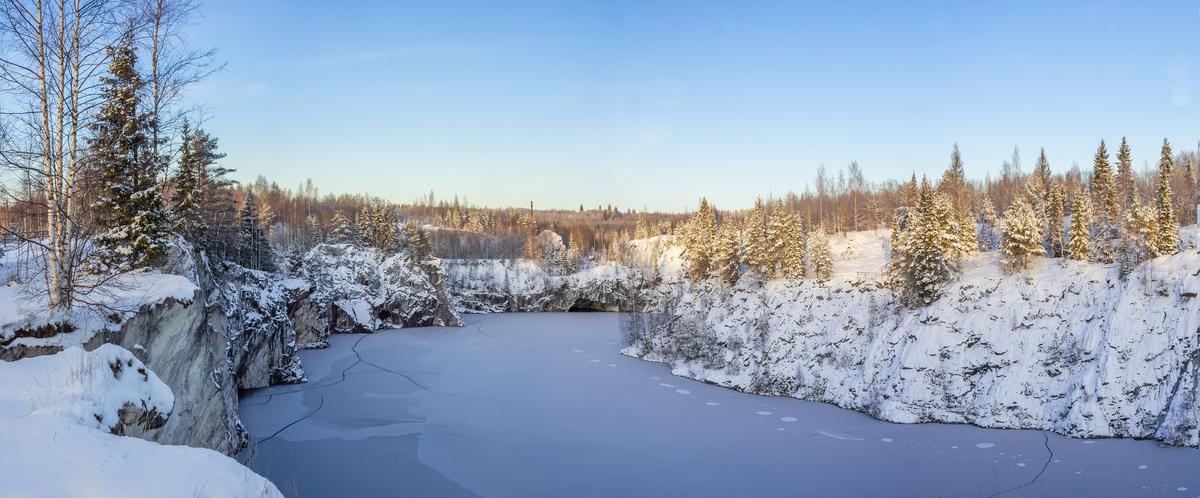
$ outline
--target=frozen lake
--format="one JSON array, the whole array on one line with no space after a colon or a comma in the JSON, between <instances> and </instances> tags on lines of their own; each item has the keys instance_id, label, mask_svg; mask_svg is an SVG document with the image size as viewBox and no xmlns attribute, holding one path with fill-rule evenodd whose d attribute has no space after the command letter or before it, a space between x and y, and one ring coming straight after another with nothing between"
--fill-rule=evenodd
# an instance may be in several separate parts
<instances>
[{"instance_id":1,"label":"frozen lake","mask_svg":"<svg viewBox=\"0 0 1200 498\"><path fill-rule=\"evenodd\" d=\"M996 430L945 424L896 425L822 403L745 394L674 376L662 365L622 356L618 314L607 313L467 315L464 328L420 328L331 337L332 348L302 352L309 384L258 389L241 398L242 418L255 443L239 459L274 482L288 496L314 497L421 496L1118 496L1200 496L1200 450L1164 447L1153 441L1071 439L1037 431Z\"/></svg>"}]
</instances>

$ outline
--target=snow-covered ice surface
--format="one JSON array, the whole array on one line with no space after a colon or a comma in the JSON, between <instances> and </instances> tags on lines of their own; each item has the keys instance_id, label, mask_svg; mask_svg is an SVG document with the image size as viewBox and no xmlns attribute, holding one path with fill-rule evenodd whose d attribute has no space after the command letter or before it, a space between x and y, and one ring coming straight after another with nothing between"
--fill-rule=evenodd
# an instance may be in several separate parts
<instances>
[{"instance_id":1,"label":"snow-covered ice surface","mask_svg":"<svg viewBox=\"0 0 1200 498\"><path fill-rule=\"evenodd\" d=\"M170 389L127 350L107 343L89 352L75 346L56 354L0 363L0 462L0 495L8 497L136 496L155 497L271 497L280 495L272 484L230 458L212 450L180 446L168 446L114 433L157 426L172 412L175 401Z\"/></svg>"},{"instance_id":2,"label":"snow-covered ice surface","mask_svg":"<svg viewBox=\"0 0 1200 498\"><path fill-rule=\"evenodd\" d=\"M1161 446L1153 441L1070 439L1047 432L939 424L896 425L822 403L742 393L670 375L666 366L621 356L620 315L604 313L467 315L464 328L418 328L331 337L332 348L300 352L311 382L304 385L271 387L250 392L241 402L243 421L257 443L239 457L290 496L905 496L985 496L1010 490L1012 496L1196 496L1200 490L1200 449Z\"/></svg>"}]
</instances>

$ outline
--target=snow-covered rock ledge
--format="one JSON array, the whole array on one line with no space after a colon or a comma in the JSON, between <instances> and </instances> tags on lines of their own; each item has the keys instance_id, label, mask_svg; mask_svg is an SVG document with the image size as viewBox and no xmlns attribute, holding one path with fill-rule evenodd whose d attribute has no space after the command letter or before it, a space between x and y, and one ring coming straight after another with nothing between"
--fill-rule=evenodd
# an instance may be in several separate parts
<instances>
[{"instance_id":1,"label":"snow-covered rock ledge","mask_svg":"<svg viewBox=\"0 0 1200 498\"><path fill-rule=\"evenodd\" d=\"M1151 261L1122 281L1111 267L1060 260L1041 260L1032 272L1003 276L990 253L968 261L961 277L931 306L913 310L898 307L889 290L880 288L870 279L844 275L827 284L813 281L748 283L733 288L693 287L663 313L630 321L630 343L624 353L669 364L675 374L746 391L824 401L900 423L931 422L970 423L986 427L1044 429L1071 436L1153 438L1175 445L1200 447L1200 255L1195 250Z\"/></svg>"},{"instance_id":2,"label":"snow-covered rock ledge","mask_svg":"<svg viewBox=\"0 0 1200 498\"><path fill-rule=\"evenodd\" d=\"M0 448L0 478L6 495L29 497L99 496L129 496L132 489L142 496L177 497L282 497L274 485L228 457L211 450L180 446L166 446L133 437L122 436L157 430L177 408L171 389L130 352L115 345L101 345L91 352L74 346L56 354L0 363Z\"/></svg>"}]
</instances>

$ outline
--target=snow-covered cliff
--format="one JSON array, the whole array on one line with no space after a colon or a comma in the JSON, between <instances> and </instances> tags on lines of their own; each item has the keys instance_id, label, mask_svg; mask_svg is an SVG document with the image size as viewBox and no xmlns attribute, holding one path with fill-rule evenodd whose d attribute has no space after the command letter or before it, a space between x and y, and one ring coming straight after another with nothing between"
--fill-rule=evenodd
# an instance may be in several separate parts
<instances>
[{"instance_id":1,"label":"snow-covered cliff","mask_svg":"<svg viewBox=\"0 0 1200 498\"><path fill-rule=\"evenodd\" d=\"M467 313L562 311L579 310L606 311L640 311L656 301L660 289L672 286L679 282L683 274L678 248L671 247L671 236L662 236L633 241L628 244L623 263L608 262L592 266L569 275L551 275L536 263L525 259L511 260L491 259L469 260L440 260L442 271L446 276L446 287L456 308Z\"/></svg>"},{"instance_id":2,"label":"snow-covered cliff","mask_svg":"<svg viewBox=\"0 0 1200 498\"><path fill-rule=\"evenodd\" d=\"M289 282L299 299L294 299L291 312L301 343L306 347L322 347L330 332L371 332L385 327L426 326L459 326L461 321L446 292L438 266L433 262L417 262L407 253L385 254L375 249L348 244L319 244L304 254L294 272L296 278Z\"/></svg>"},{"instance_id":3,"label":"snow-covered cliff","mask_svg":"<svg viewBox=\"0 0 1200 498\"><path fill-rule=\"evenodd\" d=\"M955 422L992 427L1045 429L1072 436L1155 438L1174 445L1200 446L1200 254L1195 250L1151 261L1122 281L1113 267L1045 258L1030 273L1002 275L992 253L968 261L961 276L936 303L921 309L900 308L889 290L878 287L873 269L881 259L881 245L851 243L838 250L841 270L829 284L813 281L756 283L745 279L737 287L691 286L662 312L632 322L627 354L670 364L676 374L747 391L825 401L894 422Z\"/></svg>"},{"instance_id":4,"label":"snow-covered cliff","mask_svg":"<svg viewBox=\"0 0 1200 498\"><path fill-rule=\"evenodd\" d=\"M140 496L251 497L282 497L274 485L228 457L209 449L161 445L128 436L156 430L182 409L170 389L132 353L115 345L101 345L90 352L74 346L59 353L12 362L0 362L0 443L6 450L0 454L0 478L6 495L36 497L91 496Z\"/></svg>"}]
</instances>

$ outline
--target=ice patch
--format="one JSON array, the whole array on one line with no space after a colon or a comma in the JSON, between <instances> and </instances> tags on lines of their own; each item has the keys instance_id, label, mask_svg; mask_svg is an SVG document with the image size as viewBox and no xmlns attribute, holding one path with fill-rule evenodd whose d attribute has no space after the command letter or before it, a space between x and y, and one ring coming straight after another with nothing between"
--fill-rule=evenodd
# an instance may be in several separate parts
<instances>
[{"instance_id":1,"label":"ice patch","mask_svg":"<svg viewBox=\"0 0 1200 498\"><path fill-rule=\"evenodd\" d=\"M791 422L796 422L798 419L796 417L786 416L781 418L781 421L790 423Z\"/></svg>"},{"instance_id":2,"label":"ice patch","mask_svg":"<svg viewBox=\"0 0 1200 498\"><path fill-rule=\"evenodd\" d=\"M863 441L863 439L845 435L838 434L820 430L817 431L817 433L831 438L840 440L859 441Z\"/></svg>"},{"instance_id":3,"label":"ice patch","mask_svg":"<svg viewBox=\"0 0 1200 498\"><path fill-rule=\"evenodd\" d=\"M881 438L881 441L886 443L890 443L894 441L892 438Z\"/></svg>"},{"instance_id":4,"label":"ice patch","mask_svg":"<svg viewBox=\"0 0 1200 498\"><path fill-rule=\"evenodd\" d=\"M1088 441L1084 441L1081 443L1087 445L1094 444L1095 444L1095 441L1087 440Z\"/></svg>"},{"instance_id":5,"label":"ice patch","mask_svg":"<svg viewBox=\"0 0 1200 498\"><path fill-rule=\"evenodd\" d=\"M615 367L618 365L611 363L610 364L609 362L608 367Z\"/></svg>"},{"instance_id":6,"label":"ice patch","mask_svg":"<svg viewBox=\"0 0 1200 498\"><path fill-rule=\"evenodd\" d=\"M780 427L779 427L775 430L780 431L786 431L786 428Z\"/></svg>"},{"instance_id":7,"label":"ice patch","mask_svg":"<svg viewBox=\"0 0 1200 498\"><path fill-rule=\"evenodd\" d=\"M663 380L660 377L656 376L651 376L650 379L656 381L658 381Z\"/></svg>"},{"instance_id":8,"label":"ice patch","mask_svg":"<svg viewBox=\"0 0 1200 498\"><path fill-rule=\"evenodd\" d=\"M705 405L712 406L719 406L720 404L720 403L709 401L705 403L707 404Z\"/></svg>"},{"instance_id":9,"label":"ice patch","mask_svg":"<svg viewBox=\"0 0 1200 498\"><path fill-rule=\"evenodd\" d=\"M1182 487L1177 487L1176 490L1180 492L1184 492L1188 490L1188 489L1189 488L1185 487L1180 486Z\"/></svg>"},{"instance_id":10,"label":"ice patch","mask_svg":"<svg viewBox=\"0 0 1200 498\"><path fill-rule=\"evenodd\" d=\"M772 412L768 411L757 411L756 414L760 415L764 415L764 416L768 415L772 415Z\"/></svg>"},{"instance_id":11,"label":"ice patch","mask_svg":"<svg viewBox=\"0 0 1200 498\"><path fill-rule=\"evenodd\" d=\"M362 395L363 398L372 398L393 399L397 399L404 398L406 395L398 394L389 394L369 392L364 392Z\"/></svg>"},{"instance_id":12,"label":"ice patch","mask_svg":"<svg viewBox=\"0 0 1200 498\"><path fill-rule=\"evenodd\" d=\"M575 353L580 353L584 351L580 349L579 349L572 349L571 351Z\"/></svg>"},{"instance_id":13,"label":"ice patch","mask_svg":"<svg viewBox=\"0 0 1200 498\"><path fill-rule=\"evenodd\" d=\"M1143 464L1138 466L1137 469L1142 470L1144 470L1148 468L1148 466Z\"/></svg>"},{"instance_id":14,"label":"ice patch","mask_svg":"<svg viewBox=\"0 0 1200 498\"><path fill-rule=\"evenodd\" d=\"M589 360L589 363L598 363L602 360L596 359L591 359L593 360Z\"/></svg>"},{"instance_id":15,"label":"ice patch","mask_svg":"<svg viewBox=\"0 0 1200 498\"><path fill-rule=\"evenodd\" d=\"M674 388L675 386L671 384L665 383L659 383L660 386L668 388Z\"/></svg>"},{"instance_id":16,"label":"ice patch","mask_svg":"<svg viewBox=\"0 0 1200 498\"><path fill-rule=\"evenodd\" d=\"M686 389L677 389L674 391L680 394L685 395L691 394L691 391Z\"/></svg>"},{"instance_id":17,"label":"ice patch","mask_svg":"<svg viewBox=\"0 0 1200 498\"><path fill-rule=\"evenodd\" d=\"M1021 462L1020 462L1016 464L1018 467L1025 467L1026 465L1025 463Z\"/></svg>"},{"instance_id":18,"label":"ice patch","mask_svg":"<svg viewBox=\"0 0 1200 498\"><path fill-rule=\"evenodd\" d=\"M994 443L984 442L982 443L978 443L974 445L977 448L983 449L995 447Z\"/></svg>"}]
</instances>

